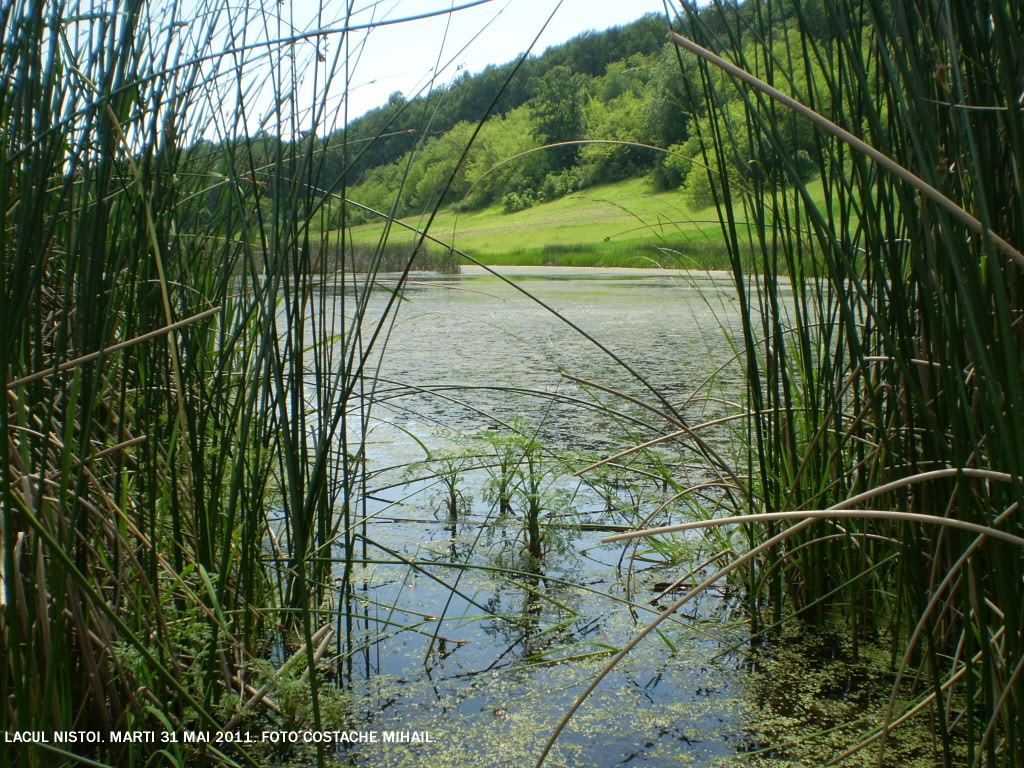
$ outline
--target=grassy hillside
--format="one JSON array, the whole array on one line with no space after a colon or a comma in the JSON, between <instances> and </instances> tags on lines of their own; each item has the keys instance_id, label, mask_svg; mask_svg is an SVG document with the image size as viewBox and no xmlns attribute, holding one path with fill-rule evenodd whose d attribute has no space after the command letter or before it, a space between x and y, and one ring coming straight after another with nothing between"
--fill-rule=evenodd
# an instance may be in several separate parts
<instances>
[{"instance_id":1,"label":"grassy hillside","mask_svg":"<svg viewBox=\"0 0 1024 768\"><path fill-rule=\"evenodd\" d=\"M689 210L679 191L655 192L646 179L632 179L589 189L515 213L505 213L500 205L468 213L445 208L435 217L429 233L491 265L628 266L665 266L707 269L728 266L719 216L714 206L699 211ZM382 235L383 225L369 224L352 228L352 238L356 244L375 244ZM407 217L400 221L417 228L427 225L427 217ZM391 241L406 239L403 228L395 227L390 234ZM810 188L816 199L821 199L821 184L815 181Z\"/></svg>"}]
</instances>

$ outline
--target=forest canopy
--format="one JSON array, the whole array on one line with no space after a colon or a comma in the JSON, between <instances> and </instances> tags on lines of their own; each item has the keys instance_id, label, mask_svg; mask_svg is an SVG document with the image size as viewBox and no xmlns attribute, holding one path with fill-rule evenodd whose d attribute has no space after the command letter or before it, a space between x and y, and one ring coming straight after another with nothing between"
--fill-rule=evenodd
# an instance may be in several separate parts
<instances>
[{"instance_id":1,"label":"forest canopy","mask_svg":"<svg viewBox=\"0 0 1024 768\"><path fill-rule=\"evenodd\" d=\"M312 147L290 147L281 154L311 159L308 175L283 166L288 180L261 184L267 196L288 195L294 179L303 177L326 196L329 229L362 223L375 216L362 208L342 208L334 202L346 197L367 208L397 216L411 215L445 205L468 211L498 205L510 213L596 185L638 177L648 177L656 190L679 189L691 209L711 205L716 174L728 173L735 182L759 176L782 180L788 162L809 177L818 155L812 128L794 117L785 117L776 124L789 150L781 155L758 145L743 122L744 95L725 74L712 74L720 101L717 113L737 116L729 134L750 137L750 141L734 140L727 157L718 158L706 139L712 131L696 66L665 40L666 19L650 14L632 23L600 32L588 32L538 55L458 76L454 81L410 100L397 91L387 101L330 135L305 137ZM795 14L812 21L820 15L820 3L746 4L726 21L714 7L701 14L703 23L731 45L742 44L747 60L759 62L768 81L780 64L794 60L803 44L796 30ZM773 85L827 111L828 92L819 77L822 62L812 63L797 76ZM748 31L756 14L769 14L778 32L769 48ZM824 23L809 26L826 43L840 34ZM267 159L277 150L268 139L264 150ZM272 165L254 157L254 168Z\"/></svg>"}]
</instances>

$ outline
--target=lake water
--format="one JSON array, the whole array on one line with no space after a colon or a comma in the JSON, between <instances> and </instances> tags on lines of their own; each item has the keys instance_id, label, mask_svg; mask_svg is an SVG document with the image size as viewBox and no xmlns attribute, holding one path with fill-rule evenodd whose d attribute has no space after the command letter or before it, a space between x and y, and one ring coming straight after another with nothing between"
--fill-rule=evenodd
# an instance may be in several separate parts
<instances>
[{"instance_id":1,"label":"lake water","mask_svg":"<svg viewBox=\"0 0 1024 768\"><path fill-rule=\"evenodd\" d=\"M600 526L631 527L655 511L670 493L646 465L626 466L599 488L582 485L552 457L569 455L573 470L665 431L666 420L634 403L564 378L562 373L610 388L660 408L652 392L579 332L588 333L640 374L694 425L735 413L741 378L727 335L739 334L733 287L727 276L615 269L505 268L511 286L473 267L456 276L415 276L406 288L380 364L372 413L365 423L372 499L366 502L366 562L358 571L350 612L362 615L344 628L361 650L345 667L357 715L343 726L367 730L428 732L430 743L361 745L346 756L359 766L531 766L558 720L609 655L658 614L649 602L710 549L697 536L679 537L671 551L644 543L602 544ZM623 660L576 715L546 763L553 766L702 765L749 747L741 654L735 651L712 663L708 659L744 637L737 606L720 591L709 591ZM464 459L514 423L536 435L543 447L543 494L559 501L566 522L547 538L548 550L538 568L526 557L522 517L501 518L487 499L485 459ZM685 445L671 440L659 448L660 459L679 489L710 480L707 463ZM423 464L424 446L458 456L458 517L449 516L437 477L439 464ZM703 435L728 460L734 452L728 424ZM369 315L380 312L390 294L377 290L369 298ZM575 330L517 289L527 290L580 329ZM678 509L659 513L652 523L679 522ZM719 497L713 489L700 499L710 509Z\"/></svg>"}]
</instances>

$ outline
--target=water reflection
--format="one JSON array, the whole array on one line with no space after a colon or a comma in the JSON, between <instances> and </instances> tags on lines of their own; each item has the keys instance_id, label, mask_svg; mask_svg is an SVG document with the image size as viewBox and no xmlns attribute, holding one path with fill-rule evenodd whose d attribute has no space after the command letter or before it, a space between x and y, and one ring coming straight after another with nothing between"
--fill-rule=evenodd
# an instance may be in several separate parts
<instances>
[{"instance_id":1,"label":"water reflection","mask_svg":"<svg viewBox=\"0 0 1024 768\"><path fill-rule=\"evenodd\" d=\"M648 403L653 395L592 343L508 285L472 270L459 277L420 279L404 295L375 376L378 396L367 423L367 465L376 488L390 488L386 504L378 494L366 501L367 577L363 586L364 674L351 665L344 679L364 701L365 728L431 731L434 743L413 745L362 745L347 756L360 765L525 766L593 671L655 614L656 584L676 579L686 565L663 567L673 555L646 547L600 545L601 526L629 526L651 515L670 493L669 477L682 488L708 479L703 465L682 442L667 442L656 460L637 456L594 473L583 484L568 471L660 433L658 416L606 391L614 390ZM727 658L722 666L704 661L742 635L721 620L723 597L710 591L655 639L628 656L576 718L553 755L551 765L610 766L639 761L648 766L698 764L735 752L737 684ZM739 373L728 365L734 353L723 338L736 330L730 283L722 277L535 268L510 270L523 286L639 371L695 423L728 414L738 388ZM381 631L379 619L393 620L407 609L401 624L427 616L415 631ZM366 295L368 314L382 311L390 294L380 290ZM730 446L725 428L707 439L723 451ZM567 380L563 373L601 385L600 390Z\"/></svg>"}]
</instances>

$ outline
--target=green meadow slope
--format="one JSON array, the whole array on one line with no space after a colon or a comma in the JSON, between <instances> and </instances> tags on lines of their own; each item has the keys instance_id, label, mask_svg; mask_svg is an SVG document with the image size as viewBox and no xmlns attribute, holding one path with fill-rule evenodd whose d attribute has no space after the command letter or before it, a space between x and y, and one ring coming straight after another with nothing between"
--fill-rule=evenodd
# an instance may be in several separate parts
<instances>
[{"instance_id":1,"label":"green meadow slope","mask_svg":"<svg viewBox=\"0 0 1024 768\"><path fill-rule=\"evenodd\" d=\"M514 213L506 213L497 205L473 212L459 212L449 208L440 210L430 226L430 234L488 264L515 265L609 266L667 266L703 269L727 266L718 214L714 207L691 211L678 191L655 192L646 179L633 179L595 187ZM363 245L375 245L383 234L383 225L367 224L351 229L352 242ZM403 227L393 227L389 235L390 242L406 242L409 231ZM405 224L419 229L426 225L429 215L400 219ZM810 185L811 194L820 197L821 186L816 181Z\"/></svg>"}]
</instances>

